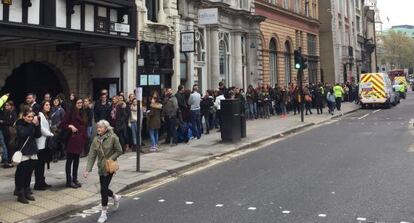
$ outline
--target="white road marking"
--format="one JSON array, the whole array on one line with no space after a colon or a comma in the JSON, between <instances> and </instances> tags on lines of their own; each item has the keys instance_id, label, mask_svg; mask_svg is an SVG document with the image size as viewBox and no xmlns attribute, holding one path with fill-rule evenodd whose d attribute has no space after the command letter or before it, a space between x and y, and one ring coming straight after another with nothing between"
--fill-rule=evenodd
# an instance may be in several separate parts
<instances>
[{"instance_id":1,"label":"white road marking","mask_svg":"<svg viewBox=\"0 0 414 223\"><path fill-rule=\"evenodd\" d=\"M165 202L165 200L164 199L160 199L160 200L157 201L161 203Z\"/></svg>"},{"instance_id":2,"label":"white road marking","mask_svg":"<svg viewBox=\"0 0 414 223\"><path fill-rule=\"evenodd\" d=\"M333 194L335 194L335 192L330 192Z\"/></svg>"},{"instance_id":3,"label":"white road marking","mask_svg":"<svg viewBox=\"0 0 414 223\"><path fill-rule=\"evenodd\" d=\"M225 205L221 204L216 204L216 207L223 207Z\"/></svg>"},{"instance_id":4,"label":"white road marking","mask_svg":"<svg viewBox=\"0 0 414 223\"><path fill-rule=\"evenodd\" d=\"M136 156L132 156L127 159L136 159Z\"/></svg>"},{"instance_id":5,"label":"white road marking","mask_svg":"<svg viewBox=\"0 0 414 223\"><path fill-rule=\"evenodd\" d=\"M328 215L325 214L319 214L318 217L324 218Z\"/></svg>"},{"instance_id":6,"label":"white road marking","mask_svg":"<svg viewBox=\"0 0 414 223\"><path fill-rule=\"evenodd\" d=\"M256 210L258 208L254 207L249 207L248 210Z\"/></svg>"},{"instance_id":7,"label":"white road marking","mask_svg":"<svg viewBox=\"0 0 414 223\"><path fill-rule=\"evenodd\" d=\"M374 114L382 110L380 109L376 110L372 112Z\"/></svg>"},{"instance_id":8,"label":"white road marking","mask_svg":"<svg viewBox=\"0 0 414 223\"><path fill-rule=\"evenodd\" d=\"M281 212L284 214L290 214L290 211L286 210Z\"/></svg>"},{"instance_id":9,"label":"white road marking","mask_svg":"<svg viewBox=\"0 0 414 223\"><path fill-rule=\"evenodd\" d=\"M390 121L389 123L388 121L387 125L391 125Z\"/></svg>"},{"instance_id":10,"label":"white road marking","mask_svg":"<svg viewBox=\"0 0 414 223\"><path fill-rule=\"evenodd\" d=\"M135 198L132 199L134 200L139 200L140 198L139 197L135 197Z\"/></svg>"},{"instance_id":11,"label":"white road marking","mask_svg":"<svg viewBox=\"0 0 414 223\"><path fill-rule=\"evenodd\" d=\"M66 173L62 171L57 173L60 174L61 174L61 175Z\"/></svg>"},{"instance_id":12,"label":"white road marking","mask_svg":"<svg viewBox=\"0 0 414 223\"><path fill-rule=\"evenodd\" d=\"M367 113L369 114L366 114L358 118L360 120L365 118L369 116L371 114Z\"/></svg>"},{"instance_id":13,"label":"white road marking","mask_svg":"<svg viewBox=\"0 0 414 223\"><path fill-rule=\"evenodd\" d=\"M195 202L189 201L184 202L188 205L191 205Z\"/></svg>"},{"instance_id":14,"label":"white road marking","mask_svg":"<svg viewBox=\"0 0 414 223\"><path fill-rule=\"evenodd\" d=\"M390 118L386 118L386 120L390 120Z\"/></svg>"},{"instance_id":15,"label":"white road marking","mask_svg":"<svg viewBox=\"0 0 414 223\"><path fill-rule=\"evenodd\" d=\"M399 223L408 223L410 222L402 221Z\"/></svg>"},{"instance_id":16,"label":"white road marking","mask_svg":"<svg viewBox=\"0 0 414 223\"><path fill-rule=\"evenodd\" d=\"M366 221L366 218L359 217L355 220L360 221Z\"/></svg>"}]
</instances>

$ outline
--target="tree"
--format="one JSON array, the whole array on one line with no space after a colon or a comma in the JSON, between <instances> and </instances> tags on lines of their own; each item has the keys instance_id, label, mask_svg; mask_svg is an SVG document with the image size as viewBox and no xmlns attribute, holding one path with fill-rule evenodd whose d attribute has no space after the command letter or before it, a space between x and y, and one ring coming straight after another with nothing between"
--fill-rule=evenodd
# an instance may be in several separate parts
<instances>
[{"instance_id":1,"label":"tree","mask_svg":"<svg viewBox=\"0 0 414 223\"><path fill-rule=\"evenodd\" d=\"M381 53L379 55L379 61L383 64L387 64L394 65L395 68L407 68L414 67L414 40L401 32L397 32L393 30L389 30L385 35L381 37L381 42L378 47L381 49Z\"/></svg>"}]
</instances>

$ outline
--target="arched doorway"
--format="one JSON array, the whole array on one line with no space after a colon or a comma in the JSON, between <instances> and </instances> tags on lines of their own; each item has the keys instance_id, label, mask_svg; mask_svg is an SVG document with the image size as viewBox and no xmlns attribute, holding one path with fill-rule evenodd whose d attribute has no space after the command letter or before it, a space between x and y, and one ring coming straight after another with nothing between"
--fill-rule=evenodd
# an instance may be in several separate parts
<instances>
[{"instance_id":1,"label":"arched doorway","mask_svg":"<svg viewBox=\"0 0 414 223\"><path fill-rule=\"evenodd\" d=\"M13 70L12 74L7 78L3 87L1 91L4 93L10 93L10 99L14 101L16 108L22 103L24 102L27 93L33 93L37 95L37 102L40 103L43 99L44 93L50 93L52 97L53 97L60 93L63 93L67 95L69 90L65 80L63 80L63 76L59 76L58 70L44 63L38 62L29 62L21 65Z\"/></svg>"},{"instance_id":2,"label":"arched doorway","mask_svg":"<svg viewBox=\"0 0 414 223\"><path fill-rule=\"evenodd\" d=\"M275 38L273 38L270 40L269 49L269 56L270 74L270 78L271 86L276 86L274 85L278 84L277 63L277 47Z\"/></svg>"}]
</instances>

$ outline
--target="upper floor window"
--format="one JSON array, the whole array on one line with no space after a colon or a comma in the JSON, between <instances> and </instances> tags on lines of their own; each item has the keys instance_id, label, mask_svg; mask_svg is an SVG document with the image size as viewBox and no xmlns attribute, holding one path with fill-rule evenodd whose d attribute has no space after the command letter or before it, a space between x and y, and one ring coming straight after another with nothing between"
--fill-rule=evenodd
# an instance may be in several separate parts
<instances>
[{"instance_id":1,"label":"upper floor window","mask_svg":"<svg viewBox=\"0 0 414 223\"><path fill-rule=\"evenodd\" d=\"M356 9L360 9L360 0L355 0L355 5Z\"/></svg>"},{"instance_id":2,"label":"upper floor window","mask_svg":"<svg viewBox=\"0 0 414 223\"><path fill-rule=\"evenodd\" d=\"M289 0L284 0L283 8L284 7L286 9L290 8L289 7Z\"/></svg>"},{"instance_id":3,"label":"upper floor window","mask_svg":"<svg viewBox=\"0 0 414 223\"><path fill-rule=\"evenodd\" d=\"M308 51L308 55L317 55L317 39L316 35L308 34L307 37Z\"/></svg>"},{"instance_id":4,"label":"upper floor window","mask_svg":"<svg viewBox=\"0 0 414 223\"><path fill-rule=\"evenodd\" d=\"M249 10L249 0L239 0L239 7L242 9Z\"/></svg>"},{"instance_id":5,"label":"upper floor window","mask_svg":"<svg viewBox=\"0 0 414 223\"><path fill-rule=\"evenodd\" d=\"M306 16L310 16L309 11L309 0L306 0L305 5L305 14Z\"/></svg>"},{"instance_id":6,"label":"upper floor window","mask_svg":"<svg viewBox=\"0 0 414 223\"><path fill-rule=\"evenodd\" d=\"M317 4L315 0L312 4L312 16L313 18L317 18Z\"/></svg>"},{"instance_id":7,"label":"upper floor window","mask_svg":"<svg viewBox=\"0 0 414 223\"><path fill-rule=\"evenodd\" d=\"M361 21L361 20L359 16L356 16L356 29L358 33L361 31L361 23L360 25Z\"/></svg>"},{"instance_id":8,"label":"upper floor window","mask_svg":"<svg viewBox=\"0 0 414 223\"><path fill-rule=\"evenodd\" d=\"M158 7L158 1L156 0L145 0L145 2L147 10L147 19L150 21L157 22L157 17Z\"/></svg>"},{"instance_id":9,"label":"upper floor window","mask_svg":"<svg viewBox=\"0 0 414 223\"><path fill-rule=\"evenodd\" d=\"M296 13L300 13L301 9L301 0L295 0L295 11Z\"/></svg>"},{"instance_id":10,"label":"upper floor window","mask_svg":"<svg viewBox=\"0 0 414 223\"><path fill-rule=\"evenodd\" d=\"M276 4L276 0L268 0L268 2L272 4Z\"/></svg>"}]
</instances>

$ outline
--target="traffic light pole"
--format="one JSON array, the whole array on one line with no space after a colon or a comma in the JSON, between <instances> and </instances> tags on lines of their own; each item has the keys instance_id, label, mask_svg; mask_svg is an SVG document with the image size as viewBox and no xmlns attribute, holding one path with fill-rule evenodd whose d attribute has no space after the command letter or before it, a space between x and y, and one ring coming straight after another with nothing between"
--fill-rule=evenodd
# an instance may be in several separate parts
<instances>
[{"instance_id":1,"label":"traffic light pole","mask_svg":"<svg viewBox=\"0 0 414 223\"><path fill-rule=\"evenodd\" d=\"M299 93L300 110L301 114L301 122L304 122L304 99L303 82L303 69L301 68L299 69L298 70L298 76L297 81L298 79Z\"/></svg>"}]
</instances>

